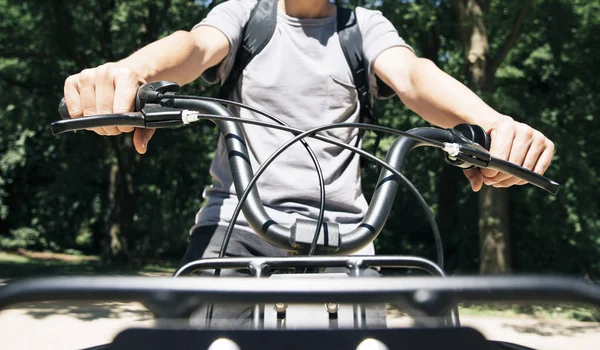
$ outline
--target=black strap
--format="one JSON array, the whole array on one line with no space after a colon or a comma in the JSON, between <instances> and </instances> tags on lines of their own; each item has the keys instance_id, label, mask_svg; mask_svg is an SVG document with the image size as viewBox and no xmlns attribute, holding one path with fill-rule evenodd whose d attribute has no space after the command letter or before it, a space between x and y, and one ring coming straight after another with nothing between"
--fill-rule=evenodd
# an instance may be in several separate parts
<instances>
[{"instance_id":1,"label":"black strap","mask_svg":"<svg viewBox=\"0 0 600 350\"><path fill-rule=\"evenodd\" d=\"M229 99L236 86L240 76L245 68L253 58L260 53L270 40L275 30L277 22L277 0L259 0L257 4L251 12L249 20L244 28L242 44L237 52L232 69L222 86L220 87L219 97L223 99Z\"/></svg>"},{"instance_id":2,"label":"black strap","mask_svg":"<svg viewBox=\"0 0 600 350\"><path fill-rule=\"evenodd\" d=\"M372 101L368 86L368 79L364 61L362 37L356 18L354 11L346 8L338 7L337 14L337 24L338 34L341 46L352 73L355 86L358 93L358 97L360 102L360 122L370 123L374 122L372 111Z\"/></svg>"},{"instance_id":3,"label":"black strap","mask_svg":"<svg viewBox=\"0 0 600 350\"><path fill-rule=\"evenodd\" d=\"M354 82L360 104L359 119L360 123L377 124L377 120L374 115L372 109L372 98L368 84L368 74L365 68L363 49L362 36L356 18L355 12L349 9L338 7L337 18L338 35L342 49L352 72ZM382 135L381 132L375 132L376 138L371 152L374 156L379 146ZM361 129L359 134L358 143L364 135L365 131ZM361 157L361 167L366 167L366 160Z\"/></svg>"}]
</instances>

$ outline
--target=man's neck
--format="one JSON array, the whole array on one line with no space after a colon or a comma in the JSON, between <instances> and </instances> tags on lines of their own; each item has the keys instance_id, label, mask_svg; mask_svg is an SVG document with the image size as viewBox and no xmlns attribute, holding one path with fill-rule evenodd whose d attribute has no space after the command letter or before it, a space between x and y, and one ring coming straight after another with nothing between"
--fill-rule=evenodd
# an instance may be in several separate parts
<instances>
[{"instance_id":1,"label":"man's neck","mask_svg":"<svg viewBox=\"0 0 600 350\"><path fill-rule=\"evenodd\" d=\"M279 0L279 8L285 12L288 16L298 18L322 18L331 16L335 13L336 9L335 5L330 3L328 0Z\"/></svg>"}]
</instances>

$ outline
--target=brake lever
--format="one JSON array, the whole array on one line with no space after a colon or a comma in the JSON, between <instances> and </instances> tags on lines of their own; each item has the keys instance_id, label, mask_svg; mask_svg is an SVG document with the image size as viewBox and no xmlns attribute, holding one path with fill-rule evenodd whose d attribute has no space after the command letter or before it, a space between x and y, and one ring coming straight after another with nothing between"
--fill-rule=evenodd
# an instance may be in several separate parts
<instances>
[{"instance_id":1,"label":"brake lever","mask_svg":"<svg viewBox=\"0 0 600 350\"><path fill-rule=\"evenodd\" d=\"M96 115L70 119L65 119L51 123L51 131L54 136L62 133L106 126L125 126L141 128L145 128L146 124L142 112L134 112L132 113L116 114Z\"/></svg>"},{"instance_id":2,"label":"brake lever","mask_svg":"<svg viewBox=\"0 0 600 350\"><path fill-rule=\"evenodd\" d=\"M65 119L51 123L51 130L53 135L57 135L65 132L96 128L106 126L123 126L152 129L173 127L185 124L182 120L183 110L167 107L152 103L146 103L140 112L117 114L96 115L77 118L73 118Z\"/></svg>"},{"instance_id":3,"label":"brake lever","mask_svg":"<svg viewBox=\"0 0 600 350\"><path fill-rule=\"evenodd\" d=\"M546 177L536 173L530 170L507 161L492 157L487 150L477 144L445 143L445 149L448 158L453 160L455 163L460 162L460 166L467 169L474 167L492 169L511 175L526 181L549 192L555 196L560 189L560 184Z\"/></svg>"},{"instance_id":4,"label":"brake lever","mask_svg":"<svg viewBox=\"0 0 600 350\"><path fill-rule=\"evenodd\" d=\"M548 178L534 172L528 169L507 161L492 157L487 150L477 144L445 143L444 151L447 152L449 158L463 165L470 165L467 169L473 166L481 168L493 169L516 177L526 181L549 192L555 196L560 188L560 184Z\"/></svg>"},{"instance_id":5,"label":"brake lever","mask_svg":"<svg viewBox=\"0 0 600 350\"><path fill-rule=\"evenodd\" d=\"M560 191L560 184L544 176L510 162L491 157L490 161L487 167L489 169L493 169L522 179L555 195Z\"/></svg>"},{"instance_id":6,"label":"brake lever","mask_svg":"<svg viewBox=\"0 0 600 350\"><path fill-rule=\"evenodd\" d=\"M460 124L451 129L447 129L452 135L451 139L445 143L446 160L449 164L460 167L464 169L470 169L474 167L493 169L522 179L555 195L559 192L560 186L557 182L520 166L491 156L489 152L491 140L483 128L477 125L465 124Z\"/></svg>"}]
</instances>

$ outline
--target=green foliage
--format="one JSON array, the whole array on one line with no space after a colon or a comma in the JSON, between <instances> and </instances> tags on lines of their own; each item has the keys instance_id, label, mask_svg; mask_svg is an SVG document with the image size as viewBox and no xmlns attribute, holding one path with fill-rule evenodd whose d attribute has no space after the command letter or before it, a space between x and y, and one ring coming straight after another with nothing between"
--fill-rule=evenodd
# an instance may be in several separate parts
<instances>
[{"instance_id":1,"label":"green foliage","mask_svg":"<svg viewBox=\"0 0 600 350\"><path fill-rule=\"evenodd\" d=\"M124 57L149 42L180 29L187 30L199 21L216 2L181 0L159 1L69 1L23 2L0 0L0 131L0 249L21 248L101 254L105 248L111 206L108 194L110 168L117 163L119 153L108 139L85 131L55 138L48 132L48 124L57 119L56 106L62 94L63 79L82 69ZM495 90L483 98L499 111L534 126L554 140L557 154L547 174L564 185L556 198L528 185L510 189L510 222L512 258L515 272L543 272L598 276L600 272L600 192L596 185L600 179L600 130L597 79L600 74L599 56L600 2L585 0L534 0L515 45L496 73ZM188 231L203 200L202 192L210 183L208 169L216 142L214 127L205 125L177 130L160 130L150 143L147 155L135 157L129 174L135 186L132 229L124 234L133 255L142 258L182 257ZM419 148L409 158L403 171L431 204L442 229L448 270L453 273L477 272L479 243L477 233L477 198L459 169L447 168L439 152ZM382 11L419 55L427 57L462 82L466 80L456 17L449 0L339 1L345 4L364 6ZM381 253L421 255L435 260L432 234L422 212L407 189L401 186L386 227L375 244ZM485 20L492 53L497 53L509 32L522 1L490 1ZM382 124L404 130L427 124L396 99L376 102L375 109ZM215 95L215 89L197 81L183 88L186 94ZM369 199L378 175L372 167L363 174L364 189ZM446 204L442 190L454 185L453 205ZM390 137L383 139L377 155L383 156L394 140ZM373 141L370 135L365 144L368 150ZM116 137L120 143L131 134Z\"/></svg>"},{"instance_id":2,"label":"green foliage","mask_svg":"<svg viewBox=\"0 0 600 350\"><path fill-rule=\"evenodd\" d=\"M64 137L53 137L48 130L49 123L57 119L56 106L62 94L62 86L66 77L84 68L121 58L149 42L178 29L189 29L204 16L207 8L190 1L174 0L157 3L152 1L113 2L96 1L72 2L51 1L34 5L13 1L0 1L2 33L0 37L0 87L5 93L0 96L0 231L1 249L31 248L62 251L73 249L99 254L105 242L109 205L108 197L109 168L117 159L107 140L89 132L82 132ZM198 150L209 150L214 142L213 133L195 128L176 132L166 132L152 142L148 155L139 160L140 165L133 175L138 191L135 229L126 234L134 253L146 257L168 254L180 255L186 233L198 209L202 191L208 180L207 166L209 159L207 154ZM206 93L206 88L199 89L196 84L185 88L191 93Z\"/></svg>"},{"instance_id":3,"label":"green foliage","mask_svg":"<svg viewBox=\"0 0 600 350\"><path fill-rule=\"evenodd\" d=\"M32 228L26 227L21 227L10 232L10 237L0 237L0 244L3 248L11 250L15 250L18 248L39 248L41 241L39 232Z\"/></svg>"}]
</instances>

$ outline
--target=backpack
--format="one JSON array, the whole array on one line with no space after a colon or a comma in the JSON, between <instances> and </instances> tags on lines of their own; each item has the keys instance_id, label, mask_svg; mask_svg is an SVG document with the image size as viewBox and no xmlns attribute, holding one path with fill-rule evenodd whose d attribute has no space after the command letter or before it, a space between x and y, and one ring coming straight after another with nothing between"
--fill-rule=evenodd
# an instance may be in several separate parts
<instances>
[{"instance_id":1,"label":"backpack","mask_svg":"<svg viewBox=\"0 0 600 350\"><path fill-rule=\"evenodd\" d=\"M244 69L254 57L260 53L270 40L275 30L277 22L277 0L259 0L252 11L243 31L243 40L237 52L231 71L220 88L219 97L223 99L228 99L235 88ZM369 90L367 72L365 68L363 53L362 36L358 26L355 11L337 6L337 32L344 55L351 69L354 82L360 104L359 119L361 123L373 124L377 125L377 120L372 111L372 97ZM381 132L375 132L376 139L371 153L375 153L378 147L381 136ZM364 129L359 132L359 141L364 134ZM379 84L383 88L391 89L383 84ZM361 158L361 166L365 166Z\"/></svg>"}]
</instances>

